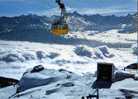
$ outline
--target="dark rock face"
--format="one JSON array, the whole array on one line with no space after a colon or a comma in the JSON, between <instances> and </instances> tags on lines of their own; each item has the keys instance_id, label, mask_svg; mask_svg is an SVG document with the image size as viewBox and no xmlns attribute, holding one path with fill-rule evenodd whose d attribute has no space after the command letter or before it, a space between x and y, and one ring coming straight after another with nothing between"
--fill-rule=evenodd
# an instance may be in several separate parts
<instances>
[{"instance_id":1,"label":"dark rock face","mask_svg":"<svg viewBox=\"0 0 138 99\"><path fill-rule=\"evenodd\" d=\"M17 84L19 81L15 79L10 78L0 77L0 87L2 88L3 87L7 87L8 86Z\"/></svg>"},{"instance_id":2,"label":"dark rock face","mask_svg":"<svg viewBox=\"0 0 138 99\"><path fill-rule=\"evenodd\" d=\"M126 98L127 99L131 99L135 98L135 94L138 94L138 92L136 91L124 89L120 89L120 90L122 93Z\"/></svg>"},{"instance_id":3,"label":"dark rock face","mask_svg":"<svg viewBox=\"0 0 138 99\"><path fill-rule=\"evenodd\" d=\"M125 69L138 69L138 63L135 63L131 64L125 67Z\"/></svg>"},{"instance_id":4,"label":"dark rock face","mask_svg":"<svg viewBox=\"0 0 138 99\"><path fill-rule=\"evenodd\" d=\"M44 67L41 65L37 65L39 66L35 66L32 70L31 73L38 72L44 70Z\"/></svg>"},{"instance_id":5,"label":"dark rock face","mask_svg":"<svg viewBox=\"0 0 138 99\"><path fill-rule=\"evenodd\" d=\"M115 73L115 78L114 82L120 81L128 78L135 78L135 75L133 74L123 72L119 72L119 71Z\"/></svg>"}]
</instances>

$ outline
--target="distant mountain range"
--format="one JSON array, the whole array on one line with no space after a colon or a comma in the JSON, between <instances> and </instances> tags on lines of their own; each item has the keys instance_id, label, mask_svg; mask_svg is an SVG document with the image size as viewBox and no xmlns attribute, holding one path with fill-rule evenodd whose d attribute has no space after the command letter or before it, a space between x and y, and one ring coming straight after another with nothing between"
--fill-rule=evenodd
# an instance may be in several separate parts
<instances>
[{"instance_id":1,"label":"distant mountain range","mask_svg":"<svg viewBox=\"0 0 138 99\"><path fill-rule=\"evenodd\" d=\"M76 12L72 13L69 14L70 18L69 16L69 21L70 27L83 31L89 30L104 31L113 29L117 29L121 31L119 32L136 32L136 19L135 21L136 14L129 14L125 16L114 16L116 15L103 16L99 14L93 15L82 15ZM76 28L75 26L76 24Z\"/></svg>"},{"instance_id":2,"label":"distant mountain range","mask_svg":"<svg viewBox=\"0 0 138 99\"><path fill-rule=\"evenodd\" d=\"M51 25L50 22L53 17L57 17L58 16L49 17L45 16L41 16L35 15L29 14L31 15L24 15L13 17L0 17L0 39L11 39L11 38L16 40L17 39L21 40L25 38L29 40L31 36L35 36L38 37L33 39L41 39L45 37L49 38L48 39L53 36L49 31L50 25ZM135 21L136 14L129 14L126 16L117 16L113 15L107 16L103 16L98 14L94 15L82 15L77 12L72 12L74 13L68 13L69 18L68 19L68 23L71 31L97 31L102 32L100 31L105 31L113 29L117 29L121 32L123 33L136 32L136 19ZM40 36L41 35L43 36Z\"/></svg>"}]
</instances>

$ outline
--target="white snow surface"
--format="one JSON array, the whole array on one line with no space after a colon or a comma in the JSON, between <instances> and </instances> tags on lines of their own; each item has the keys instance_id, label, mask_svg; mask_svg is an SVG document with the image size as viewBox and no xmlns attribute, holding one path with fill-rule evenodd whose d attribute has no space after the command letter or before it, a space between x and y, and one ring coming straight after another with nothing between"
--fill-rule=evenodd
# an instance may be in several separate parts
<instances>
[{"instance_id":1,"label":"white snow surface","mask_svg":"<svg viewBox=\"0 0 138 99\"><path fill-rule=\"evenodd\" d=\"M138 34L134 33L126 34L121 34L116 30L111 30L106 32L100 33L94 33L93 31L79 32L70 33L67 37L71 37L79 40L76 46L76 42L70 42L73 44L69 44L47 43L41 43L22 41L8 41L0 40L0 76L9 77L18 79L22 79L21 78L24 72L28 69L40 64L44 66L48 69L56 69L54 70L64 69L70 71L74 73L74 75L81 76L74 82L79 86L75 86L72 90L72 87L67 90L63 87L58 89L55 85L56 83L45 86L35 87L37 88L30 89L22 93L20 97L12 97L15 99L37 99L35 98L42 99L77 99L75 98L80 99L81 95L88 95L88 93L92 91L83 83L83 81L87 83L91 82L91 80L95 78L91 77L91 78L83 77L85 78L81 77L89 73L93 74L96 72L97 66L97 62L107 62L114 63L115 65L118 69L122 69L129 64L136 62L137 62L137 55L133 53L133 49L132 45L136 44L137 40L136 35ZM135 86L138 85L138 82L133 80L134 79L127 79L122 81L121 81L114 84L110 90L101 91L101 97L103 97L103 99L115 99L116 96L120 97L124 97L120 91L117 90L121 89L125 89L138 91L138 87ZM1 99L6 99L15 92L15 87L8 87L6 88L0 89L0 95ZM52 90L57 91L52 94L48 95L44 95L46 94L46 90ZM107 96L112 93L114 93L114 96L109 97ZM131 86L129 86L130 84L132 82ZM62 79L61 82L63 82Z\"/></svg>"},{"instance_id":2,"label":"white snow surface","mask_svg":"<svg viewBox=\"0 0 138 99\"><path fill-rule=\"evenodd\" d=\"M95 75L91 74L86 74L82 76L78 75L75 74L75 73L67 71L62 69L58 70L50 69L45 69L41 71L37 72L31 73L31 69L27 71L26 71L20 81L19 86L20 93L15 94L17 88L15 85L13 88L13 86L1 89L0 92L1 92L0 94L2 99L8 99L6 98L10 97L10 99L37 99L35 98L42 99L53 99L51 98L58 99L81 99L82 96L86 96L93 93L96 90L92 89L92 85L96 78L95 79ZM133 79L127 79L125 80L114 83L110 89L110 90L108 89L100 90L100 95L101 99L115 99L118 97L122 99L125 99L125 95L122 94L125 94L120 91L120 89L128 91L135 91L129 94L134 95L134 99L136 98L138 89L135 87L138 83L138 81L134 81ZM132 85L129 84L131 83Z\"/></svg>"}]
</instances>

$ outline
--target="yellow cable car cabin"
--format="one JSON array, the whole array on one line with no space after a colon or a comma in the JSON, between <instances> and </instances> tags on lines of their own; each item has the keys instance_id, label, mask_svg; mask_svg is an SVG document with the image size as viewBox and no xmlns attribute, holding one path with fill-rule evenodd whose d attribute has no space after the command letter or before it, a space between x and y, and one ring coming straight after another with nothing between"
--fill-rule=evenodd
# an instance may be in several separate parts
<instances>
[{"instance_id":1,"label":"yellow cable car cabin","mask_svg":"<svg viewBox=\"0 0 138 99\"><path fill-rule=\"evenodd\" d=\"M59 36L63 35L68 34L69 30L68 25L67 23L62 23L62 22L58 24L53 24L51 28L52 35L53 34L57 36Z\"/></svg>"},{"instance_id":2,"label":"yellow cable car cabin","mask_svg":"<svg viewBox=\"0 0 138 99\"><path fill-rule=\"evenodd\" d=\"M54 21L51 27L51 33L57 36L59 36L63 35L68 34L69 30L68 24L66 22L67 16L65 6L62 0L62 3L61 0L56 0L56 2L59 6L61 10L61 15L59 19L55 20Z\"/></svg>"}]
</instances>

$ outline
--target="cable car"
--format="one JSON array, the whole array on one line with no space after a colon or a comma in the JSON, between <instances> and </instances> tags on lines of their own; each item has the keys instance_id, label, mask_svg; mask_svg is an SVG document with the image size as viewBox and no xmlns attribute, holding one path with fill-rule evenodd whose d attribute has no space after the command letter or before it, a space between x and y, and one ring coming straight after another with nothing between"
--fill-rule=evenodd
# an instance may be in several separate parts
<instances>
[{"instance_id":1,"label":"cable car","mask_svg":"<svg viewBox=\"0 0 138 99\"><path fill-rule=\"evenodd\" d=\"M66 22L62 23L63 22L56 24L52 24L51 29L52 34L56 35L57 36L68 34L69 30L68 25Z\"/></svg>"},{"instance_id":2,"label":"cable car","mask_svg":"<svg viewBox=\"0 0 138 99\"><path fill-rule=\"evenodd\" d=\"M51 33L57 36L61 36L62 35L68 34L69 30L68 24L66 23L67 15L64 3L63 4L63 0L61 3L61 0L56 0L56 2L59 6L61 10L61 14L60 18L54 21L51 27Z\"/></svg>"}]
</instances>

